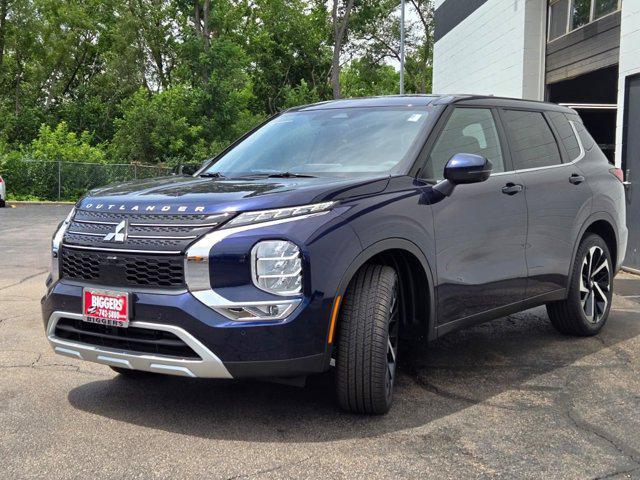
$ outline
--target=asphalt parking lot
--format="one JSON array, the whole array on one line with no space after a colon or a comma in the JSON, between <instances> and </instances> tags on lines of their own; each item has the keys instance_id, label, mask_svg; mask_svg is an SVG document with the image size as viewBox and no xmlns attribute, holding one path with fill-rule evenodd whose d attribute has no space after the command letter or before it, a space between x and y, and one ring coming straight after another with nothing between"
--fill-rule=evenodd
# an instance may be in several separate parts
<instances>
[{"instance_id":1,"label":"asphalt parking lot","mask_svg":"<svg viewBox=\"0 0 640 480\"><path fill-rule=\"evenodd\" d=\"M53 354L45 339L39 309L48 267L50 238L55 225L65 217L71 206L20 206L0 211L0 471L3 478L196 478L219 479L260 478L640 478L640 280L624 273L617 278L617 294L608 324L598 337L581 339L560 336L549 324L544 309L532 310L446 336L421 353L414 353L400 375L393 410L384 417L360 417L342 413L335 406L330 375L313 379L305 389L267 383L196 380L160 376L139 381L121 379L105 366L83 363Z\"/></svg>"}]
</instances>

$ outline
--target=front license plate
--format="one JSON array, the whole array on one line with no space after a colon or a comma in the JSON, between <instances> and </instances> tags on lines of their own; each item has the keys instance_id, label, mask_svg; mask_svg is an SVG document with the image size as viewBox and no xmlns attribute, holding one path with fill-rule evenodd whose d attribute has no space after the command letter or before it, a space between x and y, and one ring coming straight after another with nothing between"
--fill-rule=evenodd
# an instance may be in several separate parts
<instances>
[{"instance_id":1,"label":"front license plate","mask_svg":"<svg viewBox=\"0 0 640 480\"><path fill-rule=\"evenodd\" d=\"M129 293L123 292L89 289L83 289L83 320L87 322L125 328L129 326Z\"/></svg>"}]
</instances>

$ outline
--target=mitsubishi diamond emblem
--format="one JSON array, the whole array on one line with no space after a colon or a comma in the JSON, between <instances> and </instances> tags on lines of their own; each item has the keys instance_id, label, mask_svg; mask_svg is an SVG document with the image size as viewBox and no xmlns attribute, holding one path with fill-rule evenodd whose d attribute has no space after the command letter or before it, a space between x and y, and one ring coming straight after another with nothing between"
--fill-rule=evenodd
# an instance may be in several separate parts
<instances>
[{"instance_id":1,"label":"mitsubishi diamond emblem","mask_svg":"<svg viewBox=\"0 0 640 480\"><path fill-rule=\"evenodd\" d=\"M115 231L109 233L104 237L104 241L108 242L112 241L113 242L123 243L126 239L127 233L127 222L128 221L124 220L115 227Z\"/></svg>"}]
</instances>

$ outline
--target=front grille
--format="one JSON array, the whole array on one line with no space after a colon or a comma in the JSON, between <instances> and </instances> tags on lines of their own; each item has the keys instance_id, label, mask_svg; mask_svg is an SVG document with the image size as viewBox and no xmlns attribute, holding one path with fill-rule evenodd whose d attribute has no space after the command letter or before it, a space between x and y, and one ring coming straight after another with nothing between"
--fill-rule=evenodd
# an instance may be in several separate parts
<instances>
[{"instance_id":1,"label":"front grille","mask_svg":"<svg viewBox=\"0 0 640 480\"><path fill-rule=\"evenodd\" d=\"M194 214L126 213L99 211L78 210L64 235L64 245L79 246L94 249L138 251L145 252L151 251L163 254L174 254L184 252L189 245L230 218L230 214ZM121 241L105 240L108 234L115 232L117 228L124 220L127 226L120 232L125 234Z\"/></svg>"},{"instance_id":2,"label":"front grille","mask_svg":"<svg viewBox=\"0 0 640 480\"><path fill-rule=\"evenodd\" d=\"M128 351L138 353L146 353L197 360L202 358L177 336L172 333L160 330L132 327L125 328L113 327L76 320L61 318L56 325L54 335L58 338L90 345Z\"/></svg>"},{"instance_id":3,"label":"front grille","mask_svg":"<svg viewBox=\"0 0 640 480\"><path fill-rule=\"evenodd\" d=\"M184 257L180 255L119 254L119 253L79 250L63 247L61 251L60 262L61 277L69 280L86 281L97 284L118 287L144 287L176 289L185 287L184 272Z\"/></svg>"}]
</instances>

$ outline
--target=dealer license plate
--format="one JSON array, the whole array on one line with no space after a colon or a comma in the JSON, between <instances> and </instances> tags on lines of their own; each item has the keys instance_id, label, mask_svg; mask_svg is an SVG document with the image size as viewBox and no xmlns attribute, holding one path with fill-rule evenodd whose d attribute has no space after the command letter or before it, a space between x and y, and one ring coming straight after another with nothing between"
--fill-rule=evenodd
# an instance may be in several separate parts
<instances>
[{"instance_id":1,"label":"dealer license plate","mask_svg":"<svg viewBox=\"0 0 640 480\"><path fill-rule=\"evenodd\" d=\"M90 289L87 288L83 290L83 320L87 322L125 328L129 326L129 294L124 292Z\"/></svg>"}]
</instances>

